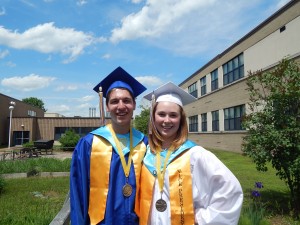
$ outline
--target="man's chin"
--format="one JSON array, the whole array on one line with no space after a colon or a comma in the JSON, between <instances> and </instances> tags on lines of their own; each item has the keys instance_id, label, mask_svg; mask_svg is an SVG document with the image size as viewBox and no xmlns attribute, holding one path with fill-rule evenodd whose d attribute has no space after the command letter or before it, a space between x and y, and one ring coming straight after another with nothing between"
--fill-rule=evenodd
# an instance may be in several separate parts
<instances>
[{"instance_id":1,"label":"man's chin","mask_svg":"<svg viewBox=\"0 0 300 225\"><path fill-rule=\"evenodd\" d=\"M118 118L117 121L118 124L121 125L126 125L130 124L131 120L129 120L126 118Z\"/></svg>"}]
</instances>

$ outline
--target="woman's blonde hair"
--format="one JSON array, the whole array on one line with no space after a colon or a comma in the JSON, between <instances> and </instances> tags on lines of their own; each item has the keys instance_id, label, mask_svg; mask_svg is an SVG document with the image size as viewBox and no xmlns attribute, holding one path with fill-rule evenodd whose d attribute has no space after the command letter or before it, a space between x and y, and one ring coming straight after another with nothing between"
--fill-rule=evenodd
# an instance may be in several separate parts
<instances>
[{"instance_id":1,"label":"woman's blonde hair","mask_svg":"<svg viewBox=\"0 0 300 225\"><path fill-rule=\"evenodd\" d=\"M156 152L161 150L163 141L162 137L157 130L154 123L155 121L155 114L157 107L158 103L156 102L150 110L150 117L149 126L149 145L152 152L156 153ZM172 148L175 150L178 148L187 140L188 136L188 128L186 119L186 115L182 107L180 105L180 116L181 116L179 128L178 128L176 137L172 144Z\"/></svg>"}]
</instances>

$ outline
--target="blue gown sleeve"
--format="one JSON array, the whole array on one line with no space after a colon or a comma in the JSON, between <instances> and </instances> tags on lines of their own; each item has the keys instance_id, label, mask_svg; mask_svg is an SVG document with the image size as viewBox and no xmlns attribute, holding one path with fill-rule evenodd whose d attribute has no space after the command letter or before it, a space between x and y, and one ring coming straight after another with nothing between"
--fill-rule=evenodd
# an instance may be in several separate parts
<instances>
[{"instance_id":1,"label":"blue gown sleeve","mask_svg":"<svg viewBox=\"0 0 300 225\"><path fill-rule=\"evenodd\" d=\"M90 155L93 137L93 135L89 134L81 139L76 146L72 156L71 166L70 173L70 197L71 217L71 221L72 225L84 225L90 223L88 213L89 184L90 164Z\"/></svg>"}]
</instances>

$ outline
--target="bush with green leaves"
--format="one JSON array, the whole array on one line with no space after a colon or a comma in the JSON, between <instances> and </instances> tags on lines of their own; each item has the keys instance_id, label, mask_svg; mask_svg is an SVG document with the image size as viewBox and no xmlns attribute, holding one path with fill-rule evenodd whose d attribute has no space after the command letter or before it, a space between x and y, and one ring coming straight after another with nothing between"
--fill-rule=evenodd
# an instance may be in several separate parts
<instances>
[{"instance_id":1,"label":"bush with green leaves","mask_svg":"<svg viewBox=\"0 0 300 225\"><path fill-rule=\"evenodd\" d=\"M73 129L70 129L68 130L63 134L59 140L60 144L61 142L62 147L69 147L67 148L75 147L80 138L80 135L76 133Z\"/></svg>"},{"instance_id":2,"label":"bush with green leaves","mask_svg":"<svg viewBox=\"0 0 300 225\"><path fill-rule=\"evenodd\" d=\"M28 147L29 148L34 147L34 142L32 141L24 143L23 144L22 146L26 148Z\"/></svg>"},{"instance_id":3,"label":"bush with green leaves","mask_svg":"<svg viewBox=\"0 0 300 225\"><path fill-rule=\"evenodd\" d=\"M242 151L247 155L252 158L258 171L267 171L267 163L270 162L272 167L276 169L276 175L287 184L290 190L291 198L291 207L295 217L299 219L300 213L300 67L299 63L291 60L283 59L275 69L266 72L258 71L254 73L250 72L247 84L250 96L250 100L248 104L249 110L243 121L243 125L248 131L243 141Z\"/></svg>"},{"instance_id":4,"label":"bush with green leaves","mask_svg":"<svg viewBox=\"0 0 300 225\"><path fill-rule=\"evenodd\" d=\"M135 116L134 123L134 127L138 130L147 135L148 133L148 127L150 112L150 108L144 108L142 105L141 107L142 111L141 111L140 115Z\"/></svg>"}]
</instances>

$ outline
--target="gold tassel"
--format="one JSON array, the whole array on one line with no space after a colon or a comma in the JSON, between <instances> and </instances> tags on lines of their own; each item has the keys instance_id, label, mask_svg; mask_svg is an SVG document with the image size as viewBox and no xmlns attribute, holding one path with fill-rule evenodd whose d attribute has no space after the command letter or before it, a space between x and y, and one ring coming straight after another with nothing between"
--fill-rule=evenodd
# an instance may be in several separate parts
<instances>
[{"instance_id":1,"label":"gold tassel","mask_svg":"<svg viewBox=\"0 0 300 225\"><path fill-rule=\"evenodd\" d=\"M100 126L104 126L105 124L105 119L104 110L103 95L102 88L100 85L99 90L99 103L100 119Z\"/></svg>"}]
</instances>

